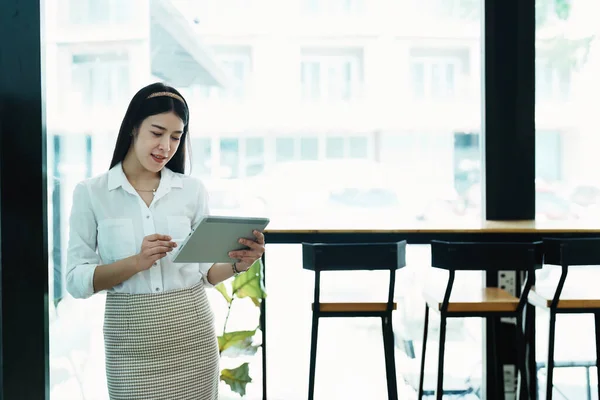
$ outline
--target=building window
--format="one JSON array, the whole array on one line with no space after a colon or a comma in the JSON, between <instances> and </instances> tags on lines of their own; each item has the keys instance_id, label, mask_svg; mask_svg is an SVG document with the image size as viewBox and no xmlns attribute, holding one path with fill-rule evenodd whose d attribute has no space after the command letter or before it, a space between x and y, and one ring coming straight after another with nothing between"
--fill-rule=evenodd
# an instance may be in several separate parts
<instances>
[{"instance_id":1,"label":"building window","mask_svg":"<svg viewBox=\"0 0 600 400\"><path fill-rule=\"evenodd\" d=\"M275 148L276 152L275 157L276 162L282 162L298 160L317 160L319 157L319 141L317 137L279 137L275 139Z\"/></svg>"},{"instance_id":2,"label":"building window","mask_svg":"<svg viewBox=\"0 0 600 400\"><path fill-rule=\"evenodd\" d=\"M348 153L350 158L361 158L363 159L368 158L369 151L369 145L367 137L349 137L348 140Z\"/></svg>"},{"instance_id":3,"label":"building window","mask_svg":"<svg viewBox=\"0 0 600 400\"><path fill-rule=\"evenodd\" d=\"M330 137L326 139L326 157L329 159L339 159L344 158L345 149L344 148L345 142L343 137Z\"/></svg>"},{"instance_id":4,"label":"building window","mask_svg":"<svg viewBox=\"0 0 600 400\"><path fill-rule=\"evenodd\" d=\"M264 152L264 138L247 138L245 141L245 158L244 162L245 168L245 176L254 176L259 174L263 172L264 168L265 161Z\"/></svg>"},{"instance_id":5,"label":"building window","mask_svg":"<svg viewBox=\"0 0 600 400\"><path fill-rule=\"evenodd\" d=\"M239 140L236 138L222 138L220 141L220 161L221 177L226 178L238 178L240 170L240 163Z\"/></svg>"},{"instance_id":6,"label":"building window","mask_svg":"<svg viewBox=\"0 0 600 400\"><path fill-rule=\"evenodd\" d=\"M326 138L326 158L331 159L366 159L369 155L369 139L365 136L352 136L348 137L342 136L334 136Z\"/></svg>"},{"instance_id":7,"label":"building window","mask_svg":"<svg viewBox=\"0 0 600 400\"><path fill-rule=\"evenodd\" d=\"M411 79L413 91L413 96L418 99L450 99L454 97L456 93L457 80L456 71L456 61L446 59L416 59L411 62Z\"/></svg>"},{"instance_id":8,"label":"building window","mask_svg":"<svg viewBox=\"0 0 600 400\"><path fill-rule=\"evenodd\" d=\"M69 0L69 18L71 24L82 25L111 24L123 24L131 22L134 18L136 10L137 0Z\"/></svg>"},{"instance_id":9,"label":"building window","mask_svg":"<svg viewBox=\"0 0 600 400\"><path fill-rule=\"evenodd\" d=\"M303 99L308 100L348 101L357 97L363 80L362 75L362 52L346 52L332 51L331 54L322 51L314 52L308 51L302 53L301 68L301 81L302 95Z\"/></svg>"},{"instance_id":10,"label":"building window","mask_svg":"<svg viewBox=\"0 0 600 400\"><path fill-rule=\"evenodd\" d=\"M300 140L300 160L317 160L319 155L318 152L318 139L315 137L301 137Z\"/></svg>"},{"instance_id":11,"label":"building window","mask_svg":"<svg viewBox=\"0 0 600 400\"><path fill-rule=\"evenodd\" d=\"M73 91L79 93L83 106L89 110L96 108L107 108L122 104L127 101L129 94L130 81L129 70L129 60L127 53L107 53L105 54L80 54L72 56L72 79Z\"/></svg>"},{"instance_id":12,"label":"building window","mask_svg":"<svg viewBox=\"0 0 600 400\"><path fill-rule=\"evenodd\" d=\"M469 53L468 49L454 51L435 49L412 49L410 55L410 85L412 89L412 94L414 99L423 100L452 100L464 95L461 83L463 80L468 79L469 73Z\"/></svg>"},{"instance_id":13,"label":"building window","mask_svg":"<svg viewBox=\"0 0 600 400\"><path fill-rule=\"evenodd\" d=\"M540 179L547 182L560 182L563 178L561 174L564 144L563 144L560 131L538 130L536 137L536 178Z\"/></svg>"},{"instance_id":14,"label":"building window","mask_svg":"<svg viewBox=\"0 0 600 400\"><path fill-rule=\"evenodd\" d=\"M570 92L571 80L571 75L570 68L560 68L550 61L543 58L536 60L536 99L538 103L551 102L563 102L568 101Z\"/></svg>"},{"instance_id":15,"label":"building window","mask_svg":"<svg viewBox=\"0 0 600 400\"><path fill-rule=\"evenodd\" d=\"M201 92L204 97L240 100L246 98L252 71L251 50L247 47L225 48L218 47L213 49L216 59L223 69L228 79L228 86L223 88L212 86L202 86Z\"/></svg>"},{"instance_id":16,"label":"building window","mask_svg":"<svg viewBox=\"0 0 600 400\"><path fill-rule=\"evenodd\" d=\"M211 175L212 169L212 148L211 144L212 142L211 138L198 138L191 140L191 152L190 157L192 161L192 173L194 176L207 177Z\"/></svg>"}]
</instances>

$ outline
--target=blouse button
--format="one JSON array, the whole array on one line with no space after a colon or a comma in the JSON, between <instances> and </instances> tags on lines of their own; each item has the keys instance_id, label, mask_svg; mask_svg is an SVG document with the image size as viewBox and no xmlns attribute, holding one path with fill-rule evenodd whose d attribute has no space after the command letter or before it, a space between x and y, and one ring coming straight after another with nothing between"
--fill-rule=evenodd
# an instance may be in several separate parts
<instances>
[{"instance_id":1,"label":"blouse button","mask_svg":"<svg viewBox=\"0 0 600 400\"><path fill-rule=\"evenodd\" d=\"M156 290L157 292L160 291L160 288L157 287Z\"/></svg>"},{"instance_id":2,"label":"blouse button","mask_svg":"<svg viewBox=\"0 0 600 400\"><path fill-rule=\"evenodd\" d=\"M149 219L150 217L150 215L147 215L146 218Z\"/></svg>"}]
</instances>

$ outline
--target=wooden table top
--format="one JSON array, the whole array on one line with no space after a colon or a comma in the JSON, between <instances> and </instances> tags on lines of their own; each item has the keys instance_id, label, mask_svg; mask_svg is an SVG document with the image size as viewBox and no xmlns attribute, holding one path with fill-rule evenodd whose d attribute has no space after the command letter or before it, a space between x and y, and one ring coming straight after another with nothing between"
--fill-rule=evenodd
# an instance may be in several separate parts
<instances>
[{"instance_id":1,"label":"wooden table top","mask_svg":"<svg viewBox=\"0 0 600 400\"><path fill-rule=\"evenodd\" d=\"M393 234L397 233L401 234L456 233L542 233L550 232L555 233L600 233L600 221L558 221L546 222L528 220L524 221L483 221L479 223L473 222L443 224L423 223L416 223L400 227L382 226L376 229L360 228L353 228L349 220L346 226L333 228L305 227L282 228L276 227L264 230L268 234L300 234L365 233Z\"/></svg>"}]
</instances>

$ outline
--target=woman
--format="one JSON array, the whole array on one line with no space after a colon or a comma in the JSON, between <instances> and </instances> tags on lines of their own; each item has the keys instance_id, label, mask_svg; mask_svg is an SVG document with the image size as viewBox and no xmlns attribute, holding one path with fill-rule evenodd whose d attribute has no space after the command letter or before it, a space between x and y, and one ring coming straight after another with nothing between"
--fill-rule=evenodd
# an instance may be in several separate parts
<instances>
[{"instance_id":1,"label":"woman","mask_svg":"<svg viewBox=\"0 0 600 400\"><path fill-rule=\"evenodd\" d=\"M230 252L230 258L239 260L232 264L174 264L169 254L208 212L207 191L199 180L183 175L186 158L186 143L188 135L189 109L183 97L172 87L157 83L143 88L133 97L121 125L109 172L79 183L74 190L67 261L67 289L76 298L88 298L99 291L107 291L104 324L104 333L108 389L112 400L188 399L211 400L218 398L219 354L212 313L204 290L248 269L264 252L264 235L255 231L256 240L239 239L250 249Z\"/></svg>"}]
</instances>

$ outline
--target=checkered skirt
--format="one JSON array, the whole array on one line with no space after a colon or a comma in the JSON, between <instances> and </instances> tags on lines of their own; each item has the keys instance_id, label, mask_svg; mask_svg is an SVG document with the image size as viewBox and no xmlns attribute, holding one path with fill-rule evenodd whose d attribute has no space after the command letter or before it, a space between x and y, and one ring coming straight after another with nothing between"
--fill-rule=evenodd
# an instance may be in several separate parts
<instances>
[{"instance_id":1,"label":"checkered skirt","mask_svg":"<svg viewBox=\"0 0 600 400\"><path fill-rule=\"evenodd\" d=\"M158 293L144 294L107 293L104 324L107 383L111 400L218 400L219 366L218 346L214 326L214 318L202 282L194 287Z\"/></svg>"}]
</instances>

